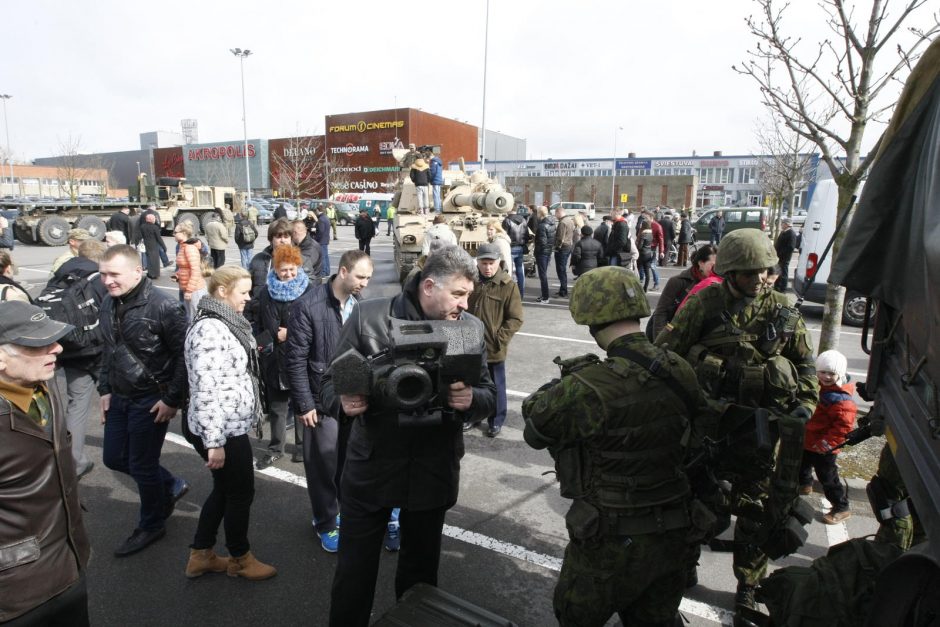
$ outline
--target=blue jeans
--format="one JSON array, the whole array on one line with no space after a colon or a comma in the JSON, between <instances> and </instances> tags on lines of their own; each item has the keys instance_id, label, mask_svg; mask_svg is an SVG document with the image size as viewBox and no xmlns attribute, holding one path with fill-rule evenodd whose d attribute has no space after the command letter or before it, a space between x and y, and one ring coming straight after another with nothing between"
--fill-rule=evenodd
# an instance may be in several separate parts
<instances>
[{"instance_id":1,"label":"blue jeans","mask_svg":"<svg viewBox=\"0 0 940 627\"><path fill-rule=\"evenodd\" d=\"M239 250L241 267L247 270L250 266L250 262L253 256L253 248L240 248Z\"/></svg>"},{"instance_id":2,"label":"blue jeans","mask_svg":"<svg viewBox=\"0 0 940 627\"><path fill-rule=\"evenodd\" d=\"M328 245L322 245L321 243L322 255L321 276L330 276L331 274L330 260L329 256Z\"/></svg>"},{"instance_id":3,"label":"blue jeans","mask_svg":"<svg viewBox=\"0 0 940 627\"><path fill-rule=\"evenodd\" d=\"M164 267L168 266L170 262L169 261L166 250L160 246L158 249L160 260Z\"/></svg>"},{"instance_id":4,"label":"blue jeans","mask_svg":"<svg viewBox=\"0 0 940 627\"><path fill-rule=\"evenodd\" d=\"M525 273L523 260L524 256L524 248L520 246L511 246L511 253L512 261L514 266L515 278L520 293L520 297L524 298Z\"/></svg>"},{"instance_id":5,"label":"blue jeans","mask_svg":"<svg viewBox=\"0 0 940 627\"><path fill-rule=\"evenodd\" d=\"M659 254L658 250L653 250L653 257L650 264L650 269L653 279L655 288L659 285L659 276L656 267L659 262Z\"/></svg>"},{"instance_id":6,"label":"blue jeans","mask_svg":"<svg viewBox=\"0 0 940 627\"><path fill-rule=\"evenodd\" d=\"M436 212L442 212L441 191L441 185L432 185L433 207Z\"/></svg>"},{"instance_id":7,"label":"blue jeans","mask_svg":"<svg viewBox=\"0 0 940 627\"><path fill-rule=\"evenodd\" d=\"M554 255L555 267L560 286L559 289L559 294L563 296L568 294L567 279L567 267L571 254L571 249L564 250L555 251Z\"/></svg>"},{"instance_id":8,"label":"blue jeans","mask_svg":"<svg viewBox=\"0 0 940 627\"><path fill-rule=\"evenodd\" d=\"M162 447L169 423L154 423L155 414L149 411L160 398L160 394L134 399L112 394L105 424L103 450L103 462L110 469L130 475L137 484L140 500L140 508L138 528L148 531L154 531L164 527L166 505L175 477L159 463Z\"/></svg>"},{"instance_id":9,"label":"blue jeans","mask_svg":"<svg viewBox=\"0 0 940 627\"><path fill-rule=\"evenodd\" d=\"M540 281L541 293L541 298L547 300L549 296L548 276L547 275L548 267L551 257L550 253L536 255L537 269Z\"/></svg>"},{"instance_id":10,"label":"blue jeans","mask_svg":"<svg viewBox=\"0 0 940 627\"><path fill-rule=\"evenodd\" d=\"M488 419L488 423L490 427L501 428L505 421L508 407L507 396L506 379L505 362L489 362L488 369L496 387L497 394L496 399L496 414Z\"/></svg>"}]
</instances>

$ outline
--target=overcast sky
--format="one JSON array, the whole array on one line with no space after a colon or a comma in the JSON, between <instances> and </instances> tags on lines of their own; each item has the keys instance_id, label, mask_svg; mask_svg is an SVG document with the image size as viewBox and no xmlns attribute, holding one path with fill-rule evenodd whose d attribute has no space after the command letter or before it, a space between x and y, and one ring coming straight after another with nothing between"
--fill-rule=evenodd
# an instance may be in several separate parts
<instances>
[{"instance_id":1,"label":"overcast sky","mask_svg":"<svg viewBox=\"0 0 940 627\"><path fill-rule=\"evenodd\" d=\"M486 0L424 2L259 0L130 2L114 0L34 0L2 3L0 92L14 96L7 103L11 148L17 160L56 155L66 137L80 138L83 153L138 149L140 131L179 130L181 118L196 118L202 143L242 138L239 62L228 50L236 46L253 50L245 62L248 135L254 139L323 133L324 115L409 106L481 126ZM758 9L751 0L680 0L626 1L490 0L486 127L528 140L529 159L611 156L617 127L617 153L635 152L640 156L678 156L723 150L726 155L755 152L754 123L764 114L755 83L731 71L753 44L742 18ZM790 6L787 27L811 43L827 35L816 1L801 0ZM922 26L932 19L923 8L909 23ZM865 146L872 145L881 129L872 128ZM867 15L868 2L862 1L858 15Z\"/></svg>"}]
</instances>

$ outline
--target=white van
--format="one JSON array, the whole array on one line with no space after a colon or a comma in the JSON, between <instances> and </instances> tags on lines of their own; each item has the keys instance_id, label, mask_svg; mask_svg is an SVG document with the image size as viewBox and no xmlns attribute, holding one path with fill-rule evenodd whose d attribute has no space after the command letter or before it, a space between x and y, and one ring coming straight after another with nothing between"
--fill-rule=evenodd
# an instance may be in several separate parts
<instances>
[{"instance_id":1,"label":"white van","mask_svg":"<svg viewBox=\"0 0 940 627\"><path fill-rule=\"evenodd\" d=\"M835 231L838 195L838 186L834 180L826 179L817 183L804 221L799 259L794 278L794 291L798 294L802 293L809 278L815 275L815 279L805 296L805 300L816 303L824 304L832 257L831 250L820 265L819 260ZM857 293L847 292L843 308L843 323L853 326L861 326L864 319L866 299ZM859 186L856 196L861 197L864 181Z\"/></svg>"},{"instance_id":2,"label":"white van","mask_svg":"<svg viewBox=\"0 0 940 627\"><path fill-rule=\"evenodd\" d=\"M554 212L556 208L560 207L565 210L565 215L574 215L575 213L584 212L589 220L595 220L595 205L591 202L556 202L549 207L550 213Z\"/></svg>"}]
</instances>

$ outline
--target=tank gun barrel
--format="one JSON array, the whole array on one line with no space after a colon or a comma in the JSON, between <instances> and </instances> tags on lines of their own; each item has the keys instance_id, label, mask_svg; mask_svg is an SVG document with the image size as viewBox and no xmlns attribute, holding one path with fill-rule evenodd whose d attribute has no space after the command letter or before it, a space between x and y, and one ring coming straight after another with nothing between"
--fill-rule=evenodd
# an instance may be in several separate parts
<instances>
[{"instance_id":1,"label":"tank gun barrel","mask_svg":"<svg viewBox=\"0 0 940 627\"><path fill-rule=\"evenodd\" d=\"M489 190L484 192L462 193L458 193L449 198L449 202L452 202L454 207L470 207L484 213L507 213L513 208L514 200L510 193L500 190Z\"/></svg>"}]
</instances>

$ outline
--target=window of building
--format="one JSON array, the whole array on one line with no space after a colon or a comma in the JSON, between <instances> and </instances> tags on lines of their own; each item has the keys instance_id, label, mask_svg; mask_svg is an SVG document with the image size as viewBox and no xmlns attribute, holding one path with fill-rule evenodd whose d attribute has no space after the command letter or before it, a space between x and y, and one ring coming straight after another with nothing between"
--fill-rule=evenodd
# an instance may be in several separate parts
<instances>
[{"instance_id":1,"label":"window of building","mask_svg":"<svg viewBox=\"0 0 940 627\"><path fill-rule=\"evenodd\" d=\"M740 169L740 175L739 179L740 183L745 184L757 184L757 167L745 167Z\"/></svg>"}]
</instances>

